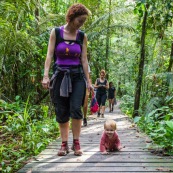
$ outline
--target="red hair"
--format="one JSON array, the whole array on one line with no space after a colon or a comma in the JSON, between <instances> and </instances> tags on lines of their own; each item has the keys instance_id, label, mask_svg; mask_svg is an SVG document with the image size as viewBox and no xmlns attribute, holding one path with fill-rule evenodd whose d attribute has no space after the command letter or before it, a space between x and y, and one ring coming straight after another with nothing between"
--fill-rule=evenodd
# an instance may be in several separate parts
<instances>
[{"instance_id":1,"label":"red hair","mask_svg":"<svg viewBox=\"0 0 173 173\"><path fill-rule=\"evenodd\" d=\"M75 18L82 15L87 15L88 16L90 12L83 4L78 3L73 5L68 9L66 16L66 21L69 22L73 21L74 19Z\"/></svg>"}]
</instances>

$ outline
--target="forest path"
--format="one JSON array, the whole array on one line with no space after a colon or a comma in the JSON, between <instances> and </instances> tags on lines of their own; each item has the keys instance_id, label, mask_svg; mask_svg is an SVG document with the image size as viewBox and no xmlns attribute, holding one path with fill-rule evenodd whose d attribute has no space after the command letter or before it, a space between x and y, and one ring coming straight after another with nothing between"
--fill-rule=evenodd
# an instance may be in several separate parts
<instances>
[{"instance_id":1,"label":"forest path","mask_svg":"<svg viewBox=\"0 0 173 173\"><path fill-rule=\"evenodd\" d=\"M170 157L165 157L154 154L151 151L152 144L150 139L144 134L139 131L133 124L126 115L123 115L120 110L117 104L113 113L109 113L106 109L105 118L99 118L95 115L89 116L88 127L82 127L81 137L80 138L81 148L83 151L83 156L74 156L73 151L72 151L66 156L61 157L57 156L57 152L61 145L60 138L53 142L32 161L19 170L18 173L46 173L61 172L74 173L78 172L93 173L97 172L98 173L122 172L129 173L137 173L144 172L148 173L163 172L173 172L173 159ZM123 148L120 152L114 152L109 155L101 155L99 151L99 143L103 129L103 124L105 121L105 119L114 119L117 123L118 132ZM72 143L72 134L70 131L69 141L70 147Z\"/></svg>"}]
</instances>

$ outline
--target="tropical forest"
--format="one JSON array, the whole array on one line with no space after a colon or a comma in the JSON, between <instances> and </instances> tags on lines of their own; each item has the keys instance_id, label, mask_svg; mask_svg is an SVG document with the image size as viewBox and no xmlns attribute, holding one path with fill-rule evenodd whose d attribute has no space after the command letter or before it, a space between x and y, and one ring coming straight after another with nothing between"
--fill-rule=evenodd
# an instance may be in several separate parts
<instances>
[{"instance_id":1,"label":"tropical forest","mask_svg":"<svg viewBox=\"0 0 173 173\"><path fill-rule=\"evenodd\" d=\"M50 100L49 91L43 88L41 83L43 79L44 71L44 65L47 52L50 33L53 28L64 25L66 22L65 18L67 10L73 3L83 3L91 12L86 22L80 29L87 35L88 42L87 47L87 56L91 70L91 74L92 84L98 77L101 69L106 70L106 78L115 84L117 95L117 100L120 104L121 111L128 116L139 129L146 134L161 148L164 155L173 156L173 47L173 0L1 0L0 3L0 113L0 172L9 173L19 170L30 158L35 156L45 149L48 144L59 136L59 127L56 121L54 109ZM50 70L49 76L52 76L53 70Z\"/></svg>"}]
</instances>

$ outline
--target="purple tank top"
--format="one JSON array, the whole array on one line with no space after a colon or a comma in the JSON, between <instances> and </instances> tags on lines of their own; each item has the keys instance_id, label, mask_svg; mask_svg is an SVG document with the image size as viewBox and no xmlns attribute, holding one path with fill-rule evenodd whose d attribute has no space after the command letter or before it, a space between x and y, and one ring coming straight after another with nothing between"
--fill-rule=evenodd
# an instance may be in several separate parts
<instances>
[{"instance_id":1,"label":"purple tank top","mask_svg":"<svg viewBox=\"0 0 173 173\"><path fill-rule=\"evenodd\" d=\"M71 44L69 44L65 42L60 42L59 44L55 46L56 63L55 61L55 63L60 66L64 66L68 67L73 65L77 65L81 64L80 59L81 53L81 49L80 45L74 42ZM62 27L64 26L60 27L60 36L63 38L64 27ZM79 33L79 32L78 33L76 37L77 40Z\"/></svg>"}]
</instances>

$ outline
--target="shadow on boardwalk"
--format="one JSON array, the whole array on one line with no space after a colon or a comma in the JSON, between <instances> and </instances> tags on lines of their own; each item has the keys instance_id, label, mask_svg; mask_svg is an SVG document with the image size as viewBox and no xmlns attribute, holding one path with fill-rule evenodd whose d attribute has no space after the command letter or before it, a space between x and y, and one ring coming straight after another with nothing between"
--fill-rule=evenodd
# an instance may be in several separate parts
<instances>
[{"instance_id":1,"label":"shadow on boardwalk","mask_svg":"<svg viewBox=\"0 0 173 173\"><path fill-rule=\"evenodd\" d=\"M132 124L127 116L123 115L117 105L113 113L105 113L105 118L97 118L96 115L91 115L89 118L88 127L82 127L81 137L80 139L81 147L83 151L83 155L79 157L73 155L73 150L66 156L61 157L57 156L57 152L60 147L60 140L58 139L50 144L45 150L38 155L36 159L24 166L18 173L50 173L55 172L70 173L81 172L90 173L94 172L101 173L118 172L133 173L147 172L145 173L164 172L173 172L173 159L170 157L163 157L152 154L148 148L152 148L152 143L148 143L149 141L146 135L139 132ZM117 123L118 132L121 142L124 147L120 152L114 152L109 155L101 155L99 151L99 143L103 129L103 124L106 118L114 119ZM70 132L69 144L72 144L72 135Z\"/></svg>"}]
</instances>

